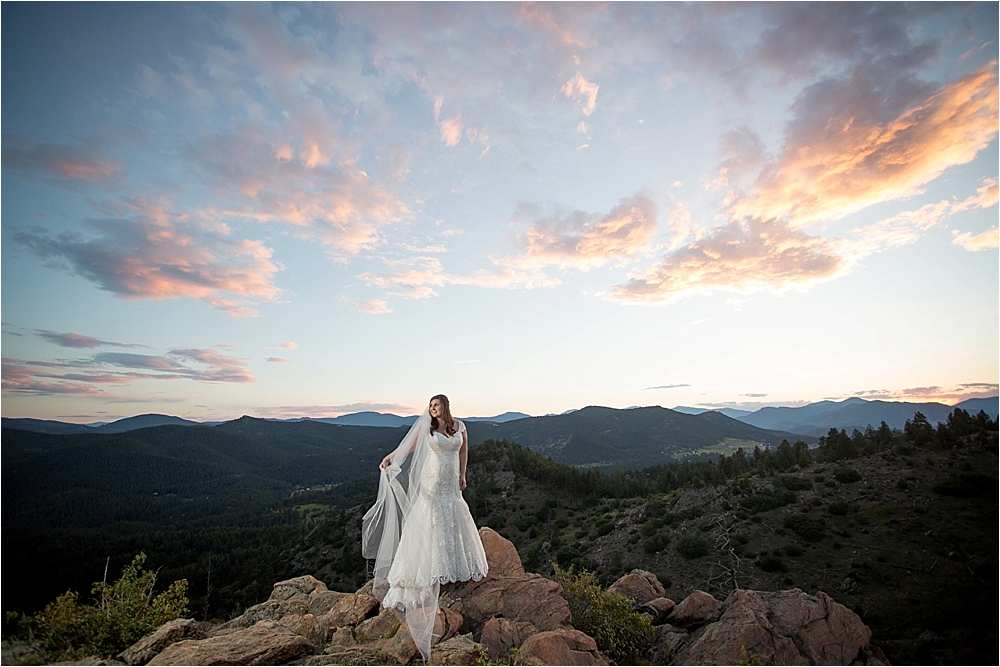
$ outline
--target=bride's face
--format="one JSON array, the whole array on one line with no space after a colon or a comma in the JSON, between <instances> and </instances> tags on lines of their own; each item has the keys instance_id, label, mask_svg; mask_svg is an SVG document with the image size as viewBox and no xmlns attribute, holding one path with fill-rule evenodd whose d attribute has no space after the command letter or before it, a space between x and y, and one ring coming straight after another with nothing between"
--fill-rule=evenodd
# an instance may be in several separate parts
<instances>
[{"instance_id":1,"label":"bride's face","mask_svg":"<svg viewBox=\"0 0 1000 667\"><path fill-rule=\"evenodd\" d=\"M441 418L443 414L443 408L440 399L435 399L430 402L429 407L429 413L431 417L437 418Z\"/></svg>"}]
</instances>

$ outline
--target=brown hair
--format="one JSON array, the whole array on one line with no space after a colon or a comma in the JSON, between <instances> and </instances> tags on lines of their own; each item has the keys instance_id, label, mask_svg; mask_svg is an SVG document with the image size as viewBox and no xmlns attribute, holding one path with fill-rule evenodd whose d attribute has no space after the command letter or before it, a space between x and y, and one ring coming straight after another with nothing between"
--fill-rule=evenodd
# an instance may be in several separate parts
<instances>
[{"instance_id":1,"label":"brown hair","mask_svg":"<svg viewBox=\"0 0 1000 667\"><path fill-rule=\"evenodd\" d=\"M455 422L450 412L450 403L448 398L443 393L432 397L428 403L432 402L436 399L439 400L442 406L442 420L444 423L444 427L443 431L446 436L450 437L454 435L457 429ZM430 431L432 433L441 429L437 418L432 417Z\"/></svg>"}]
</instances>

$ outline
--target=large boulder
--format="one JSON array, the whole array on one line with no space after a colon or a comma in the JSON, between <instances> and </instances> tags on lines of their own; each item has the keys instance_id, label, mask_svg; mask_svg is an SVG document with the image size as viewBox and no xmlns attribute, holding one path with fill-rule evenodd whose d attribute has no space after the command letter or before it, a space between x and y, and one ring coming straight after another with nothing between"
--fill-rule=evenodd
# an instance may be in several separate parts
<instances>
[{"instance_id":1,"label":"large boulder","mask_svg":"<svg viewBox=\"0 0 1000 667\"><path fill-rule=\"evenodd\" d=\"M696 590L689 595L680 603L676 605L666 618L670 624L685 627L699 626L715 621L721 616L723 609L723 604L706 592Z\"/></svg>"},{"instance_id":2,"label":"large boulder","mask_svg":"<svg viewBox=\"0 0 1000 667\"><path fill-rule=\"evenodd\" d=\"M634 569L628 574L620 578L609 587L607 592L621 595L633 599L636 606L642 605L654 599L664 597L665 589L654 574L640 569Z\"/></svg>"},{"instance_id":3,"label":"large boulder","mask_svg":"<svg viewBox=\"0 0 1000 667\"><path fill-rule=\"evenodd\" d=\"M483 625L480 642L486 649L492 661L496 662L506 657L511 649L520 648L525 639L538 632L536 627L529 622L514 621L504 618L492 617Z\"/></svg>"},{"instance_id":4,"label":"large boulder","mask_svg":"<svg viewBox=\"0 0 1000 667\"><path fill-rule=\"evenodd\" d=\"M537 633L527 638L523 643L521 648L530 664L551 665L605 665L609 664L599 652L594 639L584 633L574 629L561 628L556 630Z\"/></svg>"},{"instance_id":5,"label":"large boulder","mask_svg":"<svg viewBox=\"0 0 1000 667\"><path fill-rule=\"evenodd\" d=\"M269 600L246 609L242 615L220 625L211 632L212 635L220 635L227 634L232 631L250 627L261 621L275 621L290 615L303 615L309 612L309 599L292 598L285 600Z\"/></svg>"},{"instance_id":6,"label":"large boulder","mask_svg":"<svg viewBox=\"0 0 1000 667\"><path fill-rule=\"evenodd\" d=\"M653 644L654 661L669 664L734 664L750 662L779 665L810 664L848 665L859 659L862 651L869 648L871 632L855 614L822 593L812 597L797 589L779 592L733 591L722 606L722 613L718 619L693 632L687 633L673 626L662 626Z\"/></svg>"},{"instance_id":7,"label":"large boulder","mask_svg":"<svg viewBox=\"0 0 1000 667\"><path fill-rule=\"evenodd\" d=\"M358 624L374 612L380 605L378 599L369 595L361 594L352 594L339 599L330 610L319 619L322 624L331 628Z\"/></svg>"},{"instance_id":8,"label":"large boulder","mask_svg":"<svg viewBox=\"0 0 1000 667\"><path fill-rule=\"evenodd\" d=\"M281 601L295 599L308 600L313 592L322 592L327 590L327 586L321 581L310 575L306 575L275 583L272 590L269 600L276 601Z\"/></svg>"},{"instance_id":9,"label":"large boulder","mask_svg":"<svg viewBox=\"0 0 1000 667\"><path fill-rule=\"evenodd\" d=\"M170 645L162 652L149 661L148 665L272 665L281 664L315 654L318 650L309 640L272 621L262 621L249 628L242 629L232 633L200 640L183 640Z\"/></svg>"},{"instance_id":10,"label":"large boulder","mask_svg":"<svg viewBox=\"0 0 1000 667\"><path fill-rule=\"evenodd\" d=\"M127 665L144 665L168 646L179 641L187 639L196 640L203 639L207 636L199 623L191 619L178 619L166 622L154 631L137 642L116 657Z\"/></svg>"},{"instance_id":11,"label":"large boulder","mask_svg":"<svg viewBox=\"0 0 1000 667\"><path fill-rule=\"evenodd\" d=\"M492 578L515 577L524 576L525 572L520 557L514 544L489 527L479 528L479 534L486 553L489 571L488 576Z\"/></svg>"},{"instance_id":12,"label":"large boulder","mask_svg":"<svg viewBox=\"0 0 1000 667\"><path fill-rule=\"evenodd\" d=\"M662 624L676 606L673 600L663 597L653 599L646 603L637 606L637 611L644 613L649 614L652 619L654 625Z\"/></svg>"},{"instance_id":13,"label":"large boulder","mask_svg":"<svg viewBox=\"0 0 1000 667\"><path fill-rule=\"evenodd\" d=\"M440 605L458 612L464 619L463 629L473 633L474 638L480 637L484 625L492 617L503 617L509 620L529 623L539 630L544 631L570 627L571 616L568 603L564 598L562 588L556 583L537 574L527 574L523 576L496 579L488 578L480 582L471 582L465 585L449 587L442 591Z\"/></svg>"},{"instance_id":14,"label":"large boulder","mask_svg":"<svg viewBox=\"0 0 1000 667\"><path fill-rule=\"evenodd\" d=\"M483 646L473 641L471 633L455 636L439 643L433 647L428 665L478 665L483 652Z\"/></svg>"}]
</instances>

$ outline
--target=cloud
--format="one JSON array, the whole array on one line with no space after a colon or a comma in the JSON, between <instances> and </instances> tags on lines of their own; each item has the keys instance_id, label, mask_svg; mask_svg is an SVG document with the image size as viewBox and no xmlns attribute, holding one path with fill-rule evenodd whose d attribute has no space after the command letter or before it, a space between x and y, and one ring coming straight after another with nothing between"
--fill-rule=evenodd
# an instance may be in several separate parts
<instances>
[{"instance_id":1,"label":"cloud","mask_svg":"<svg viewBox=\"0 0 1000 667\"><path fill-rule=\"evenodd\" d=\"M989 398L997 396L1000 386L995 383L978 383L961 384L949 387L933 386L915 387L899 389L873 389L856 392L852 395L864 398L868 400L889 400L911 402L938 402L950 405L954 405L963 401L976 398Z\"/></svg>"},{"instance_id":2,"label":"cloud","mask_svg":"<svg viewBox=\"0 0 1000 667\"><path fill-rule=\"evenodd\" d=\"M591 115L596 107L596 99L599 89L598 85L588 81L584 78L579 71L574 76L563 85L560 90L566 97L580 103L582 112L586 115Z\"/></svg>"},{"instance_id":3,"label":"cloud","mask_svg":"<svg viewBox=\"0 0 1000 667\"><path fill-rule=\"evenodd\" d=\"M998 94L996 61L973 73L944 86L919 103L883 122L872 116L872 110L857 105L857 96L875 96L878 91L865 88L863 94L850 94L825 81L815 85L836 89L805 93L796 104L798 118L790 128L791 139L775 162L762 170L753 193L733 201L729 211L734 218L750 217L787 220L794 228L825 220L835 220L873 205L912 196L923 185L938 177L946 168L968 163L997 136Z\"/></svg>"},{"instance_id":4,"label":"cloud","mask_svg":"<svg viewBox=\"0 0 1000 667\"><path fill-rule=\"evenodd\" d=\"M751 398L762 398L767 396L767 394L765 393L746 393L740 395Z\"/></svg>"},{"instance_id":5,"label":"cloud","mask_svg":"<svg viewBox=\"0 0 1000 667\"><path fill-rule=\"evenodd\" d=\"M838 276L846 269L846 263L834 244L823 238L792 229L776 221L749 220L742 224L733 222L709 232L702 238L668 254L661 263L637 273L626 283L612 288L607 296L614 300L629 302L669 302L691 293L705 293L716 290L750 293L764 290L779 291L797 289Z\"/></svg>"},{"instance_id":6,"label":"cloud","mask_svg":"<svg viewBox=\"0 0 1000 667\"><path fill-rule=\"evenodd\" d=\"M120 165L99 155L94 145L82 145L72 146L49 143L32 143L26 139L17 135L3 135L2 162L4 168L13 169L34 176L51 177L67 181L98 182L118 177L120 170Z\"/></svg>"},{"instance_id":7,"label":"cloud","mask_svg":"<svg viewBox=\"0 0 1000 667\"><path fill-rule=\"evenodd\" d=\"M72 394L119 400L144 400L106 392L103 386L124 387L141 380L190 380L202 382L246 383L256 381L248 369L248 360L221 354L214 349L181 348L170 351L167 355L153 355L111 352L98 353L88 358L50 361L26 361L10 358L3 358L2 383L3 391L8 393L41 395Z\"/></svg>"},{"instance_id":8,"label":"cloud","mask_svg":"<svg viewBox=\"0 0 1000 667\"><path fill-rule=\"evenodd\" d=\"M1000 194L1000 190L997 178L986 178L976 194L959 203L955 204L951 209L955 212L959 212L974 209L984 209L997 205Z\"/></svg>"},{"instance_id":9,"label":"cloud","mask_svg":"<svg viewBox=\"0 0 1000 667\"><path fill-rule=\"evenodd\" d=\"M289 359L281 357L268 357L265 361L272 363L293 363L293 361Z\"/></svg>"},{"instance_id":10,"label":"cloud","mask_svg":"<svg viewBox=\"0 0 1000 667\"><path fill-rule=\"evenodd\" d=\"M272 250L258 241L232 239L226 226L200 224L184 216L173 216L161 205L138 199L133 202L121 201L122 217L87 221L85 226L91 233L64 232L54 236L43 230L24 230L15 235L15 240L27 246L40 257L72 271L121 298L160 300L185 297L199 299L236 317L248 317L258 314L246 304L248 300L276 301L281 291L272 282L279 267L271 260Z\"/></svg>"},{"instance_id":11,"label":"cloud","mask_svg":"<svg viewBox=\"0 0 1000 667\"><path fill-rule=\"evenodd\" d=\"M671 384L667 385L664 385L647 387L642 390L644 391L649 390L672 389L677 388L690 387L690 384Z\"/></svg>"},{"instance_id":12,"label":"cloud","mask_svg":"<svg viewBox=\"0 0 1000 667\"><path fill-rule=\"evenodd\" d=\"M998 235L998 228L995 226L977 235L973 235L969 232L959 233L956 229L952 232L954 236L952 243L961 246L967 251L976 252L983 250L990 250L997 249L1000 244L1000 235Z\"/></svg>"},{"instance_id":13,"label":"cloud","mask_svg":"<svg viewBox=\"0 0 1000 667\"><path fill-rule=\"evenodd\" d=\"M577 210L567 213L558 212L545 215L537 204L520 203L512 219L512 223L529 227L519 240L525 252L516 260L520 265L533 267L556 266L562 268L573 267L584 271L610 263L624 263L649 250L658 230L657 205L645 196L636 195L629 198L624 198L605 215L592 214Z\"/></svg>"},{"instance_id":14,"label":"cloud","mask_svg":"<svg viewBox=\"0 0 1000 667\"><path fill-rule=\"evenodd\" d=\"M127 348L148 347L140 344L132 344L107 341L84 335L72 332L63 333L59 333L47 330L35 330L35 334L40 337L62 347L73 348L93 348L102 346L121 347Z\"/></svg>"},{"instance_id":15,"label":"cloud","mask_svg":"<svg viewBox=\"0 0 1000 667\"><path fill-rule=\"evenodd\" d=\"M296 343L289 341L281 344L281 347L285 349L295 349L298 347Z\"/></svg>"},{"instance_id":16,"label":"cloud","mask_svg":"<svg viewBox=\"0 0 1000 667\"><path fill-rule=\"evenodd\" d=\"M357 307L364 312L371 314L384 314L392 312L386 300L372 299L374 300L365 300L357 302Z\"/></svg>"},{"instance_id":17,"label":"cloud","mask_svg":"<svg viewBox=\"0 0 1000 667\"><path fill-rule=\"evenodd\" d=\"M264 406L256 408L255 413L262 416L275 418L322 417L327 417L366 411L407 414L414 410L411 406L393 403L386 403L371 401L361 401L356 403L340 405L306 405L284 406Z\"/></svg>"},{"instance_id":18,"label":"cloud","mask_svg":"<svg viewBox=\"0 0 1000 667\"><path fill-rule=\"evenodd\" d=\"M437 288L447 285L463 285L495 289L534 288L552 286L561 283L558 279L549 277L539 270L519 266L507 259L497 260L493 270L483 269L467 274L460 274L447 271L439 259L434 257L414 257L400 260L386 260L387 272L367 272L356 276L367 284L387 290L389 294L414 299L428 298L438 296Z\"/></svg>"},{"instance_id":19,"label":"cloud","mask_svg":"<svg viewBox=\"0 0 1000 667\"><path fill-rule=\"evenodd\" d=\"M581 38L574 35L572 31L558 24L551 7L534 2L529 2L521 5L519 15L521 21L536 23L557 36L563 44L580 47L586 46L586 42Z\"/></svg>"}]
</instances>

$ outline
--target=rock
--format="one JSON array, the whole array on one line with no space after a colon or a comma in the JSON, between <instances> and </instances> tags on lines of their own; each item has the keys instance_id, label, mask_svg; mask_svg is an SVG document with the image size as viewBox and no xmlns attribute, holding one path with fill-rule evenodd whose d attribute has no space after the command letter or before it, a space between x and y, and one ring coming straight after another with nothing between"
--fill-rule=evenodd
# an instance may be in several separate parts
<instances>
[{"instance_id":1,"label":"rock","mask_svg":"<svg viewBox=\"0 0 1000 667\"><path fill-rule=\"evenodd\" d=\"M482 646L472 640L472 635L470 633L463 635L458 635L447 640L439 643L433 647L428 665L477 665L484 650Z\"/></svg>"},{"instance_id":2,"label":"rock","mask_svg":"<svg viewBox=\"0 0 1000 667\"><path fill-rule=\"evenodd\" d=\"M369 616L373 610L379 607L379 600L369 595L359 594L345 596L336 602L329 612L320 617L319 622L329 628L356 625Z\"/></svg>"},{"instance_id":3,"label":"rock","mask_svg":"<svg viewBox=\"0 0 1000 667\"><path fill-rule=\"evenodd\" d=\"M706 592L696 590L686 597L680 604L676 605L666 618L671 624L683 627L691 627L713 622L719 618L722 612L723 604Z\"/></svg>"},{"instance_id":4,"label":"rock","mask_svg":"<svg viewBox=\"0 0 1000 667\"><path fill-rule=\"evenodd\" d=\"M439 636L438 642L442 642L448 640L456 636L461 629L464 623L464 618L457 612L449 608L440 608L435 624L434 632Z\"/></svg>"},{"instance_id":5,"label":"rock","mask_svg":"<svg viewBox=\"0 0 1000 667\"><path fill-rule=\"evenodd\" d=\"M364 586L355 593L357 595L363 595L374 596L373 592L374 586L374 579L371 579L366 582Z\"/></svg>"},{"instance_id":6,"label":"rock","mask_svg":"<svg viewBox=\"0 0 1000 667\"><path fill-rule=\"evenodd\" d=\"M663 597L665 593L663 586L653 573L638 569L634 569L628 574L620 578L608 588L607 592L621 595L633 599L636 606L644 604L654 599Z\"/></svg>"},{"instance_id":7,"label":"rock","mask_svg":"<svg viewBox=\"0 0 1000 667\"><path fill-rule=\"evenodd\" d=\"M299 664L319 666L324 665L384 665L393 664L392 659L373 644L348 647L335 647L321 655L308 657Z\"/></svg>"},{"instance_id":8,"label":"rock","mask_svg":"<svg viewBox=\"0 0 1000 667\"><path fill-rule=\"evenodd\" d=\"M178 641L186 639L205 639L206 633L194 619L178 619L166 622L153 632L146 636L118 655L117 658L128 665L144 665L168 646Z\"/></svg>"},{"instance_id":9,"label":"rock","mask_svg":"<svg viewBox=\"0 0 1000 667\"><path fill-rule=\"evenodd\" d=\"M379 615L365 620L358 624L354 631L354 637L360 642L373 641L379 639L388 639L394 636L403 621L402 614L393 609L382 609Z\"/></svg>"},{"instance_id":10,"label":"rock","mask_svg":"<svg viewBox=\"0 0 1000 667\"><path fill-rule=\"evenodd\" d=\"M275 601L282 601L294 599L308 599L310 595L315 591L327 591L326 585L311 575L306 575L275 583L271 594L268 600Z\"/></svg>"},{"instance_id":11,"label":"rock","mask_svg":"<svg viewBox=\"0 0 1000 667\"><path fill-rule=\"evenodd\" d=\"M479 528L479 534L486 553L489 571L488 576L492 578L515 577L524 576L525 572L520 557L514 544L489 527Z\"/></svg>"},{"instance_id":12,"label":"rock","mask_svg":"<svg viewBox=\"0 0 1000 667\"><path fill-rule=\"evenodd\" d=\"M379 642L379 649L385 654L391 657L401 664L406 664L418 654L418 650L405 623L404 623L391 639Z\"/></svg>"},{"instance_id":13,"label":"rock","mask_svg":"<svg viewBox=\"0 0 1000 667\"><path fill-rule=\"evenodd\" d=\"M350 594L335 591L315 589L309 596L308 605L308 612L318 617L322 616L331 610L338 601Z\"/></svg>"},{"instance_id":14,"label":"rock","mask_svg":"<svg viewBox=\"0 0 1000 667\"><path fill-rule=\"evenodd\" d=\"M286 600L270 600L250 607L240 616L220 625L209 634L213 636L226 634L233 629L241 629L250 627L261 621L275 621L290 615L303 615L309 612L309 604L308 599L295 598Z\"/></svg>"},{"instance_id":15,"label":"rock","mask_svg":"<svg viewBox=\"0 0 1000 667\"><path fill-rule=\"evenodd\" d=\"M650 616L654 625L662 624L676 605L673 600L663 597L659 597L637 607L637 610Z\"/></svg>"},{"instance_id":16,"label":"rock","mask_svg":"<svg viewBox=\"0 0 1000 667\"><path fill-rule=\"evenodd\" d=\"M347 647L355 645L357 642L351 629L346 627L332 628L324 643L327 647L327 651L336 647Z\"/></svg>"},{"instance_id":17,"label":"rock","mask_svg":"<svg viewBox=\"0 0 1000 667\"><path fill-rule=\"evenodd\" d=\"M512 648L519 648L527 637L538 632L535 626L527 622L511 621L505 618L492 617L485 623L482 630L480 643L485 647L492 661L496 662L506 657Z\"/></svg>"},{"instance_id":18,"label":"rock","mask_svg":"<svg viewBox=\"0 0 1000 667\"><path fill-rule=\"evenodd\" d=\"M250 627L225 635L199 640L182 640L172 644L150 661L148 665L277 665L315 654L317 649L309 640L290 631L273 621L262 621Z\"/></svg>"},{"instance_id":19,"label":"rock","mask_svg":"<svg viewBox=\"0 0 1000 667\"><path fill-rule=\"evenodd\" d=\"M553 665L605 665L609 664L598 651L595 640L579 630L562 628L557 630L541 632L528 637L521 646L530 664Z\"/></svg>"},{"instance_id":20,"label":"rock","mask_svg":"<svg viewBox=\"0 0 1000 667\"><path fill-rule=\"evenodd\" d=\"M50 663L51 665L68 666L111 666L123 665L126 664L113 659L103 658L99 656L93 655L74 661L62 661Z\"/></svg>"},{"instance_id":21,"label":"rock","mask_svg":"<svg viewBox=\"0 0 1000 667\"><path fill-rule=\"evenodd\" d=\"M280 626L294 633L307 638L313 643L317 645L322 645L326 635L326 629L319 626L316 617L312 614L307 613L303 615L289 615L275 621L275 626Z\"/></svg>"},{"instance_id":22,"label":"rock","mask_svg":"<svg viewBox=\"0 0 1000 667\"><path fill-rule=\"evenodd\" d=\"M473 633L474 637L480 637L484 625L492 616L503 617L511 621L527 622L544 631L570 627L570 612L568 604L562 595L562 588L556 583L537 574L528 574L518 577L488 579L470 584L448 587L443 590L440 602L441 607L449 607L464 617L464 629Z\"/></svg>"},{"instance_id":23,"label":"rock","mask_svg":"<svg viewBox=\"0 0 1000 667\"><path fill-rule=\"evenodd\" d=\"M718 620L687 636L687 640L679 643L673 633L661 630L654 642L654 660L676 664L735 664L748 661L779 665L806 664L848 665L860 658L862 649L868 649L871 632L855 614L822 593L810 596L797 589L787 591L765 592L737 590L728 597Z\"/></svg>"},{"instance_id":24,"label":"rock","mask_svg":"<svg viewBox=\"0 0 1000 667\"><path fill-rule=\"evenodd\" d=\"M658 664L662 665L669 664L671 657L678 652L683 645L689 640L690 636L684 629L669 624L665 624L657 627L657 633L651 643L652 664Z\"/></svg>"}]
</instances>

